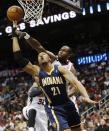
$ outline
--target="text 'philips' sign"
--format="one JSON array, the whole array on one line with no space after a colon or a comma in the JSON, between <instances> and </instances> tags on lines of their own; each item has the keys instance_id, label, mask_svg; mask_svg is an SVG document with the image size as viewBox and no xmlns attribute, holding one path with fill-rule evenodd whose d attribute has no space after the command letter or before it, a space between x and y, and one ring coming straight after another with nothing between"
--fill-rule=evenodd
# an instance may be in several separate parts
<instances>
[{"instance_id":1,"label":"text 'philips' sign","mask_svg":"<svg viewBox=\"0 0 109 131\"><path fill-rule=\"evenodd\" d=\"M93 63L103 61L107 61L109 58L108 59L109 54L107 53L102 53L104 54L99 54L87 56L83 57L79 57L77 60L78 65L81 65Z\"/></svg>"}]
</instances>

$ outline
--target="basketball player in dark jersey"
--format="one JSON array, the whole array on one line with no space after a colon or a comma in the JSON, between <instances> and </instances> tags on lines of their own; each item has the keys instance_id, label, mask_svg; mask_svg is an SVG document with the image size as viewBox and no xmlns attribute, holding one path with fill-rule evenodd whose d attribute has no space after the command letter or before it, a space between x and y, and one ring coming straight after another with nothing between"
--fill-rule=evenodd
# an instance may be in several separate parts
<instances>
[{"instance_id":1,"label":"basketball player in dark jersey","mask_svg":"<svg viewBox=\"0 0 109 131\"><path fill-rule=\"evenodd\" d=\"M39 53L42 52L42 51L47 53L50 57L53 63L53 64L60 65L60 64L65 67L69 70L76 76L77 76L76 70L73 63L68 59L71 57L72 53L72 49L67 45L62 46L59 51L57 55L56 55L49 51L44 48L40 42L36 39L32 37L28 34L26 32L16 31L17 35L21 38L25 38L28 44L33 48ZM70 98L71 96L71 100L74 95L74 91L75 92L74 88L71 89L69 85L68 90L68 94Z\"/></svg>"},{"instance_id":2,"label":"basketball player in dark jersey","mask_svg":"<svg viewBox=\"0 0 109 131\"><path fill-rule=\"evenodd\" d=\"M13 50L14 56L16 60L22 68L23 70L32 75L32 76L36 81L38 84L38 77L39 79L39 84L41 85L40 87L45 95L46 103L45 108L50 121L54 128L54 131L80 131L80 120L77 112L74 106L73 102L71 102L67 94L66 87L66 80L70 82L71 86L73 87L80 92L86 102L90 103L95 104L96 102L90 99L85 88L84 87L77 79L72 72L61 66L53 65L51 62L50 56L47 53L43 52L39 53L38 58L39 66L35 66L28 60L24 58L21 54L20 48L18 42L16 35L13 35Z\"/></svg>"},{"instance_id":3,"label":"basketball player in dark jersey","mask_svg":"<svg viewBox=\"0 0 109 131\"><path fill-rule=\"evenodd\" d=\"M17 31L18 36L21 38L25 38L28 44L31 46L39 53L42 51L48 53L51 58L54 65L60 65L60 64L69 70L76 76L77 76L76 70L73 63L69 60L72 55L72 50L69 46L65 45L61 47L56 57L56 55L55 55L51 52L45 49L42 45L38 40L33 38L34 37L30 37L30 35L25 32ZM79 114L79 110L77 104L77 100L75 94L76 90L75 92L75 88L71 88L71 87L67 82L67 93L70 98L75 104L75 106Z\"/></svg>"}]
</instances>

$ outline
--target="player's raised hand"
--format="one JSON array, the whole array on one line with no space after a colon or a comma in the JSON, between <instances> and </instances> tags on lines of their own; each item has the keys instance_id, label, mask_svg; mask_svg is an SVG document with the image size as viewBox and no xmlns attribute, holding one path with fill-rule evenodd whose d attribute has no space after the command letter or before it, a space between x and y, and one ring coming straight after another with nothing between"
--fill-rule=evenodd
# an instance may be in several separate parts
<instances>
[{"instance_id":1,"label":"player's raised hand","mask_svg":"<svg viewBox=\"0 0 109 131\"><path fill-rule=\"evenodd\" d=\"M13 21L13 28L17 28L18 27L17 22L18 21Z\"/></svg>"},{"instance_id":2,"label":"player's raised hand","mask_svg":"<svg viewBox=\"0 0 109 131\"><path fill-rule=\"evenodd\" d=\"M19 31L20 30L16 30L16 33L19 37L19 39L26 38L24 39L29 39L30 37L30 35L28 33Z\"/></svg>"},{"instance_id":3,"label":"player's raised hand","mask_svg":"<svg viewBox=\"0 0 109 131\"><path fill-rule=\"evenodd\" d=\"M90 104L97 104L99 102L94 101L87 97L83 97L82 100L83 101Z\"/></svg>"},{"instance_id":4,"label":"player's raised hand","mask_svg":"<svg viewBox=\"0 0 109 131\"><path fill-rule=\"evenodd\" d=\"M22 32L18 30L16 30L16 34L18 35L20 39L25 37L23 36L26 36L26 32Z\"/></svg>"},{"instance_id":5,"label":"player's raised hand","mask_svg":"<svg viewBox=\"0 0 109 131\"><path fill-rule=\"evenodd\" d=\"M17 36L16 32L15 32L18 26L17 23L17 21L13 21L13 25L12 32L12 36L15 37Z\"/></svg>"}]
</instances>

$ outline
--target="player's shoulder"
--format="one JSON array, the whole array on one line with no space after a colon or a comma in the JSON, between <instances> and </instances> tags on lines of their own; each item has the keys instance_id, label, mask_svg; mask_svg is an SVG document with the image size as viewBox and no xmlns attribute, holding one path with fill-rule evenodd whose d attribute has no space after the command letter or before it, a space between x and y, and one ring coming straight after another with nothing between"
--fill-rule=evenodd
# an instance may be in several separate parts
<instances>
[{"instance_id":1,"label":"player's shoulder","mask_svg":"<svg viewBox=\"0 0 109 131\"><path fill-rule=\"evenodd\" d=\"M41 68L37 65L33 65L34 70L37 70L38 73L37 74L39 73L40 69Z\"/></svg>"},{"instance_id":2,"label":"player's shoulder","mask_svg":"<svg viewBox=\"0 0 109 131\"><path fill-rule=\"evenodd\" d=\"M58 65L58 70L62 73L63 73L67 71L67 69L61 65Z\"/></svg>"},{"instance_id":3,"label":"player's shoulder","mask_svg":"<svg viewBox=\"0 0 109 131\"><path fill-rule=\"evenodd\" d=\"M75 64L71 61L69 60L68 60L67 59L68 64L73 65Z\"/></svg>"},{"instance_id":4,"label":"player's shoulder","mask_svg":"<svg viewBox=\"0 0 109 131\"><path fill-rule=\"evenodd\" d=\"M34 68L41 68L37 65L33 65Z\"/></svg>"}]
</instances>

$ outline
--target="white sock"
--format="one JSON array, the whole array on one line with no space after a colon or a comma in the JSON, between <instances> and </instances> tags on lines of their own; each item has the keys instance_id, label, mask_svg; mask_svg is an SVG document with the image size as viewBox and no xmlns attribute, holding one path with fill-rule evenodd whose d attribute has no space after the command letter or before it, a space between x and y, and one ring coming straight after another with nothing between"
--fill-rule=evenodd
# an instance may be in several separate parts
<instances>
[{"instance_id":1,"label":"white sock","mask_svg":"<svg viewBox=\"0 0 109 131\"><path fill-rule=\"evenodd\" d=\"M32 127L27 128L30 130L28 131L34 131L34 128Z\"/></svg>"}]
</instances>

